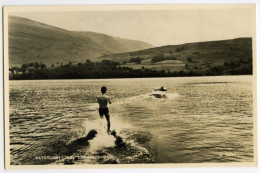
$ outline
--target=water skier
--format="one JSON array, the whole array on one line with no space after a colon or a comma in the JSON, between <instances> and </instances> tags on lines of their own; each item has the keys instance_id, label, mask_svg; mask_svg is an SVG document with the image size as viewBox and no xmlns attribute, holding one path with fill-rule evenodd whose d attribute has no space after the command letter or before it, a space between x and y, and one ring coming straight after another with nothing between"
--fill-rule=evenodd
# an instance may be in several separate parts
<instances>
[{"instance_id":1,"label":"water skier","mask_svg":"<svg viewBox=\"0 0 260 173\"><path fill-rule=\"evenodd\" d=\"M98 96L97 97L97 101L99 104L99 114L101 119L103 119L103 116L104 114L107 121L107 132L109 135L110 131L110 119L109 110L107 106L109 102L110 105L111 103L110 97L106 95L106 91L107 89L104 85L102 88L101 86L101 91L102 95Z\"/></svg>"}]
</instances>

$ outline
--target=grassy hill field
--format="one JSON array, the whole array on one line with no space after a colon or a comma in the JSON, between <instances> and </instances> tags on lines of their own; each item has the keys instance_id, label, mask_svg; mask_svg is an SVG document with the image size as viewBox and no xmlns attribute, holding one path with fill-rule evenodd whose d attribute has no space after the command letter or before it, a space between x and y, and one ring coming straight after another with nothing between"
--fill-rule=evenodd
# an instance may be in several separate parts
<instances>
[{"instance_id":1,"label":"grassy hill field","mask_svg":"<svg viewBox=\"0 0 260 173\"><path fill-rule=\"evenodd\" d=\"M69 31L20 17L10 16L9 19L9 64L11 66L19 66L26 63L37 62L41 62L48 65L59 63L80 62L84 62L88 59L96 62L96 57L118 53L133 51L145 49L153 47L152 45L139 41L117 38L119 37L113 37L108 35L91 32L83 32Z\"/></svg>"},{"instance_id":2,"label":"grassy hill field","mask_svg":"<svg viewBox=\"0 0 260 173\"><path fill-rule=\"evenodd\" d=\"M103 56L99 57L100 60L105 59L116 61L122 63L121 67L130 67L135 69L148 68L146 69L173 71L191 71L203 73L214 70L218 70L218 68L227 68L228 71L230 67L239 68L252 68L252 59L252 38L238 38L236 39L204 42L181 44L183 45L172 45L160 47L152 48L144 50ZM142 59L140 63L130 62L131 58L134 59L138 58Z\"/></svg>"}]
</instances>

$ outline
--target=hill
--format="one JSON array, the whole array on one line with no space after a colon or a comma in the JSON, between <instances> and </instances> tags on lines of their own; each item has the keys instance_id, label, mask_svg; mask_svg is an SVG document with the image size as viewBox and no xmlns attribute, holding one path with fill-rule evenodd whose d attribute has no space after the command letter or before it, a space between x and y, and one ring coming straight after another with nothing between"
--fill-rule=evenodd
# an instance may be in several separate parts
<instances>
[{"instance_id":1,"label":"hill","mask_svg":"<svg viewBox=\"0 0 260 173\"><path fill-rule=\"evenodd\" d=\"M217 41L196 43L191 43L180 45L170 46L166 46L155 48L132 52L104 56L100 57L98 61L93 62L88 60L83 63L73 64L72 63L56 66L47 66L41 63L34 63L24 64L20 67L11 67L9 73L9 78L17 80L30 79L75 79L98 78L122 78L145 77L172 77L195 76L207 76L230 75L252 75L253 68L252 63L252 38L237 38L239 39Z\"/></svg>"},{"instance_id":2,"label":"hill","mask_svg":"<svg viewBox=\"0 0 260 173\"><path fill-rule=\"evenodd\" d=\"M9 29L9 66L19 66L26 63L37 62L41 62L48 65L59 63L80 62L85 62L87 58L95 62L97 57L118 53L141 50L153 47L153 46L147 43L139 41L124 39L103 34L91 32L84 32L70 31L34 21L24 18L14 16L10 16L8 25Z\"/></svg>"},{"instance_id":3,"label":"hill","mask_svg":"<svg viewBox=\"0 0 260 173\"><path fill-rule=\"evenodd\" d=\"M129 67L135 69L139 69L143 68L156 70L177 71L189 71L198 72L204 74L208 71L209 73L214 69L232 66L239 66L239 68L249 68L248 66L252 65L252 38L235 38L237 39L214 41L192 43L188 43L180 45L171 45L153 48L138 51L102 56L99 58L100 60L104 59L108 60L117 61L123 64L121 67ZM141 63L132 61L130 61L134 59L141 59Z\"/></svg>"}]
</instances>

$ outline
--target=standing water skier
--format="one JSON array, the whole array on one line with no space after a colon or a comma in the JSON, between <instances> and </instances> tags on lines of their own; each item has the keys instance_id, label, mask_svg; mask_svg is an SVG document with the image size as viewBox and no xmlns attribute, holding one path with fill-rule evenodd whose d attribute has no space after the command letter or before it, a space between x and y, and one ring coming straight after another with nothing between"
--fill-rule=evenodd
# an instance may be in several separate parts
<instances>
[{"instance_id":1,"label":"standing water skier","mask_svg":"<svg viewBox=\"0 0 260 173\"><path fill-rule=\"evenodd\" d=\"M106 93L107 88L105 86L101 87L101 91L102 95L98 96L97 97L97 101L99 104L99 114L101 119L103 119L104 114L107 121L107 132L109 135L110 131L110 119L109 110L107 106L109 102L110 105L111 103L110 97L107 96Z\"/></svg>"}]
</instances>

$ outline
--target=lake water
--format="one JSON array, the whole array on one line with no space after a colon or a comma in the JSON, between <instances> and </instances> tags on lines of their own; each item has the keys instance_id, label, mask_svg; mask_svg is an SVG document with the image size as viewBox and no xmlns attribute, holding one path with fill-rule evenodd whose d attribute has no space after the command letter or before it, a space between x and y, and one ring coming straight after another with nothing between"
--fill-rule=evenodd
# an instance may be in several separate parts
<instances>
[{"instance_id":1,"label":"lake water","mask_svg":"<svg viewBox=\"0 0 260 173\"><path fill-rule=\"evenodd\" d=\"M253 162L253 156L253 92L252 76L223 76L219 77L201 77L167 78L123 79L88 80L57 80L35 81L10 81L10 142L11 164L86 164L108 163L112 160L118 163L202 163L209 162L213 163L226 162ZM100 88L103 84L108 87L107 94L113 99L110 106L111 124L111 129L115 129L117 133L127 145L125 149L116 148L114 136L105 134L105 120L100 121L96 97L100 92ZM70 146L71 142L87 135L92 128L98 131L97 136L85 146L78 146L74 149L64 146ZM165 86L168 90L165 98L156 98L150 95L153 87Z\"/></svg>"}]
</instances>

